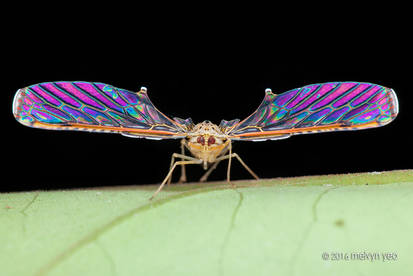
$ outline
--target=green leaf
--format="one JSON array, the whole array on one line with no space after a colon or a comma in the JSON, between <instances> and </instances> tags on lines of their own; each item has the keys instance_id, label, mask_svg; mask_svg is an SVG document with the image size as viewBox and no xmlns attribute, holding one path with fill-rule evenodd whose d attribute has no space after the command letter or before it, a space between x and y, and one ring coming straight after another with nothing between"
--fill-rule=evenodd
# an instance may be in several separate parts
<instances>
[{"instance_id":1,"label":"green leaf","mask_svg":"<svg viewBox=\"0 0 413 276\"><path fill-rule=\"evenodd\" d=\"M412 257L413 243L412 235L413 225L413 170L389 172L268 179L257 181L237 181L235 190L224 182L174 185L165 188L153 202L148 200L157 186L139 186L96 188L79 190L39 191L0 194L0 275L243 275L413 275Z\"/></svg>"}]
</instances>

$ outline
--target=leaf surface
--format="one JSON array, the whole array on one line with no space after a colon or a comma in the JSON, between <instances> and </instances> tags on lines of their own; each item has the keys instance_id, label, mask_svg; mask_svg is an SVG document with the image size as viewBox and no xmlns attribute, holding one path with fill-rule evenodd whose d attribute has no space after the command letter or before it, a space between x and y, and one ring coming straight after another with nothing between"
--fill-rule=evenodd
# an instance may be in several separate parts
<instances>
[{"instance_id":1,"label":"leaf surface","mask_svg":"<svg viewBox=\"0 0 413 276\"><path fill-rule=\"evenodd\" d=\"M309 270L314 275L391 275L412 275L411 256L413 223L411 216L413 209L413 170L271 179L233 182L238 186L234 190L224 182L175 185L165 189L154 201L147 200L157 187L153 185L120 187L92 188L80 190L38 191L0 194L0 275L227 275L308 275ZM358 253L359 260L331 260L340 254ZM379 259L359 259L367 254L379 253ZM394 260L383 260L385 253L397 254ZM321 258L324 252L329 254L328 261Z\"/></svg>"}]
</instances>

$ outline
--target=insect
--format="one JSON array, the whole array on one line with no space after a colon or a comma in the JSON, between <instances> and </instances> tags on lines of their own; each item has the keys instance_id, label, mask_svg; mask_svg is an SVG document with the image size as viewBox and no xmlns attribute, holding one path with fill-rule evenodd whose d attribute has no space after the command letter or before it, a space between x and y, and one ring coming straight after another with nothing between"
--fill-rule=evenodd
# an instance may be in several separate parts
<instances>
[{"instance_id":1,"label":"insect","mask_svg":"<svg viewBox=\"0 0 413 276\"><path fill-rule=\"evenodd\" d=\"M218 125L206 121L196 124L190 119L170 118L163 114L152 104L144 86L137 93L102 83L75 81L76 82L61 81L59 82L46 82L29 86L18 90L13 100L13 114L20 123L31 127L56 130L70 130L119 133L129 137L155 139L181 139L181 152L172 154L169 172L151 198L159 193L166 183L170 184L173 171L177 166L181 167L180 183L186 181L185 165L200 164L206 171L199 181L206 181L208 177L221 161L228 159L227 180L230 184L231 159L235 157L255 179L259 178L232 149L232 141L259 141L284 139L296 134L365 129L382 126L391 122L398 115L398 101L394 90L380 85L362 82L332 82L308 85L279 94L274 94L270 89L266 89L264 99L255 112L242 121L237 119L228 121L224 120ZM186 155L187 150L193 156Z\"/></svg>"}]
</instances>

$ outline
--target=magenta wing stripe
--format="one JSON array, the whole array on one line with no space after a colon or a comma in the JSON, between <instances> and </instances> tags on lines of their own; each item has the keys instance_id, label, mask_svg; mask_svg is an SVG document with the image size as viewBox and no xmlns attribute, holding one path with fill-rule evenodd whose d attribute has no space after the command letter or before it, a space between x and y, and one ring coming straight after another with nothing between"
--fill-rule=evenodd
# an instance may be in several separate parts
<instances>
[{"instance_id":1,"label":"magenta wing stripe","mask_svg":"<svg viewBox=\"0 0 413 276\"><path fill-rule=\"evenodd\" d=\"M294 89L294 90L284 93L278 96L274 101L274 105L279 106L283 106L287 103L293 98L296 96L300 89Z\"/></svg>"},{"instance_id":2,"label":"magenta wing stripe","mask_svg":"<svg viewBox=\"0 0 413 276\"><path fill-rule=\"evenodd\" d=\"M317 100L321 98L326 94L330 92L334 89L336 89L337 90L333 93L341 93L340 89L342 88L336 83L333 83L331 84L320 86L319 84L319 89L314 95L309 98L303 103L295 109L291 110L291 114L297 113L298 112L306 108ZM337 89L335 88L340 87Z\"/></svg>"},{"instance_id":3,"label":"magenta wing stripe","mask_svg":"<svg viewBox=\"0 0 413 276\"><path fill-rule=\"evenodd\" d=\"M372 86L369 90L364 93L361 94L355 99L351 102L351 106L354 107L355 107L367 100L372 96L379 91L384 89L385 88L375 85L377 86Z\"/></svg>"},{"instance_id":4,"label":"magenta wing stripe","mask_svg":"<svg viewBox=\"0 0 413 276\"><path fill-rule=\"evenodd\" d=\"M350 89L349 87L349 92L348 92L343 96L333 103L333 107L336 108L338 108L344 105L345 105L357 96L364 91L365 91L371 87L371 84L368 84L364 83L358 84L354 83L354 84ZM315 108L315 107L316 106L312 107Z\"/></svg>"},{"instance_id":5,"label":"magenta wing stripe","mask_svg":"<svg viewBox=\"0 0 413 276\"><path fill-rule=\"evenodd\" d=\"M353 87L355 85L352 83L341 83L343 84L335 83L328 83L323 85L323 89L325 86L327 91L322 95L324 95L328 92L333 92L328 94L326 97L324 97L313 106L311 107L311 111L314 111L322 107L329 105L335 100L342 95L348 90L345 89L349 87Z\"/></svg>"},{"instance_id":6,"label":"magenta wing stripe","mask_svg":"<svg viewBox=\"0 0 413 276\"><path fill-rule=\"evenodd\" d=\"M28 88L29 92L30 90L35 93L40 97L38 98L42 98L46 101L56 106L60 106L61 104L61 102L56 99L56 98L52 96L38 85L35 85Z\"/></svg>"},{"instance_id":7,"label":"magenta wing stripe","mask_svg":"<svg viewBox=\"0 0 413 276\"><path fill-rule=\"evenodd\" d=\"M385 99L386 94L386 90L384 89L382 89L367 102L372 103L374 103L379 101L383 99Z\"/></svg>"},{"instance_id":8,"label":"magenta wing stripe","mask_svg":"<svg viewBox=\"0 0 413 276\"><path fill-rule=\"evenodd\" d=\"M290 102L285 106L287 107L285 108L290 109L294 107L299 103L301 102L313 92L321 86L319 85L313 85L311 86L307 86L300 89L299 93L297 93L297 96Z\"/></svg>"},{"instance_id":9,"label":"magenta wing stripe","mask_svg":"<svg viewBox=\"0 0 413 276\"><path fill-rule=\"evenodd\" d=\"M93 84L85 82L74 82L73 85L79 89L80 89L89 94L91 98L97 99L95 100L99 102L111 109L115 110L119 112L122 112L122 107L121 107L114 101L110 98L97 91L98 87L97 89Z\"/></svg>"},{"instance_id":10,"label":"magenta wing stripe","mask_svg":"<svg viewBox=\"0 0 413 276\"><path fill-rule=\"evenodd\" d=\"M350 109L350 107L346 106L345 106L341 108L335 111L334 111L327 116L326 117L321 123L321 125L323 125L332 124L336 122L340 119L341 119L343 115L347 113Z\"/></svg>"},{"instance_id":11,"label":"magenta wing stripe","mask_svg":"<svg viewBox=\"0 0 413 276\"><path fill-rule=\"evenodd\" d=\"M369 106L369 104L365 104L367 103L363 104L358 107L353 109L346 114L343 118L343 120L346 120L350 118L367 110Z\"/></svg>"},{"instance_id":12,"label":"magenta wing stripe","mask_svg":"<svg viewBox=\"0 0 413 276\"><path fill-rule=\"evenodd\" d=\"M79 108L82 106L80 102L74 99L74 98L63 91L58 87L57 87L55 83L41 83L43 84L39 84L39 87L44 90L48 92L64 102L74 107Z\"/></svg>"},{"instance_id":13,"label":"magenta wing stripe","mask_svg":"<svg viewBox=\"0 0 413 276\"><path fill-rule=\"evenodd\" d=\"M95 86L99 89L107 96L111 98L118 104L122 107L124 107L128 106L128 103L127 103L119 96L117 88L113 87L113 86L101 83L95 83Z\"/></svg>"},{"instance_id":14,"label":"magenta wing stripe","mask_svg":"<svg viewBox=\"0 0 413 276\"><path fill-rule=\"evenodd\" d=\"M29 99L37 103L44 103L44 101L39 98L33 93L32 92L30 89L27 89L26 94L28 97L24 99L28 99L27 100Z\"/></svg>"},{"instance_id":15,"label":"magenta wing stripe","mask_svg":"<svg viewBox=\"0 0 413 276\"><path fill-rule=\"evenodd\" d=\"M65 92L70 95L74 96L75 98L80 100L82 102L87 105L92 106L100 110L105 110L106 108L101 105L94 100L94 99L87 95L77 88L73 86L73 84L69 82L56 82L55 84L60 90Z\"/></svg>"}]
</instances>

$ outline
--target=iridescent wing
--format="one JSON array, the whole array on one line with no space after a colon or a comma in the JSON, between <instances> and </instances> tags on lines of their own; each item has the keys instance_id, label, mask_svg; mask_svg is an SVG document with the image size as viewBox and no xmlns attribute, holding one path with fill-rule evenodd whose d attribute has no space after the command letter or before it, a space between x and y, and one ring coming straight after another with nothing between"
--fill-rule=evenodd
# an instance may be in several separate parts
<instances>
[{"instance_id":1,"label":"iridescent wing","mask_svg":"<svg viewBox=\"0 0 413 276\"><path fill-rule=\"evenodd\" d=\"M24 125L31 127L58 130L74 130L98 132L109 132L120 133L127 136L157 139L170 138L183 138L188 128L192 123L191 119L183 120L178 118L172 120L157 110L151 102L144 87L138 92L132 92L101 83L83 82L62 82L47 82L29 86L18 90L15 96L13 104L13 113L16 119Z\"/></svg>"},{"instance_id":2,"label":"iridescent wing","mask_svg":"<svg viewBox=\"0 0 413 276\"><path fill-rule=\"evenodd\" d=\"M382 126L391 122L398 115L398 103L397 98L393 90L376 84L356 82L332 82L330 83L314 84L291 90L279 95L273 94L270 90L266 90L265 98L257 110L241 122L234 120L221 122L221 126L226 134L233 140L273 140L287 138L295 134L313 133L320 132L364 129Z\"/></svg>"}]
</instances>

